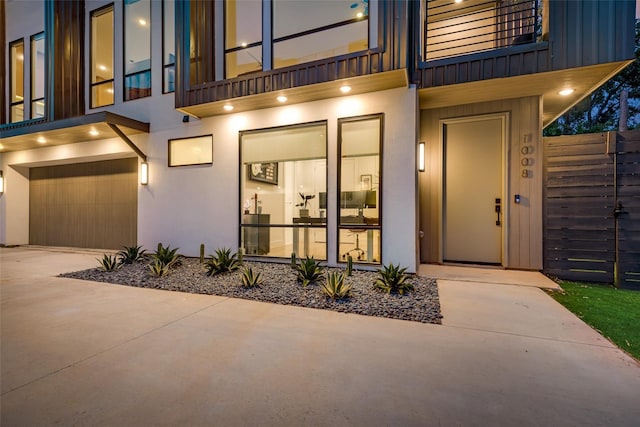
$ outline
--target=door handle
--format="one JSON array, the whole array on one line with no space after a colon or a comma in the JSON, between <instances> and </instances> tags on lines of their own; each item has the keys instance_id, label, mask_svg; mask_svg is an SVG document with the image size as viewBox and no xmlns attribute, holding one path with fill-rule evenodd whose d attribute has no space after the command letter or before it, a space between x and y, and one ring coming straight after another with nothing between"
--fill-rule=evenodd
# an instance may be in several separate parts
<instances>
[{"instance_id":1,"label":"door handle","mask_svg":"<svg viewBox=\"0 0 640 427\"><path fill-rule=\"evenodd\" d=\"M497 215L496 224L496 226L501 226L501 200L500 198L496 198L495 201L495 211Z\"/></svg>"}]
</instances>

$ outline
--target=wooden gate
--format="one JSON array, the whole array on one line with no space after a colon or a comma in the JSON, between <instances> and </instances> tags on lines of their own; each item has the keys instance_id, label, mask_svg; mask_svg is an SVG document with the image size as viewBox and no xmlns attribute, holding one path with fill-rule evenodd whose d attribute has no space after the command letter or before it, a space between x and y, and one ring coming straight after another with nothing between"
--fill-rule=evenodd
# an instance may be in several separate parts
<instances>
[{"instance_id":1,"label":"wooden gate","mask_svg":"<svg viewBox=\"0 0 640 427\"><path fill-rule=\"evenodd\" d=\"M612 283L621 287L640 290L640 130L616 132L544 138L544 223L543 227L544 273L563 279L607 283Z\"/></svg>"}]
</instances>

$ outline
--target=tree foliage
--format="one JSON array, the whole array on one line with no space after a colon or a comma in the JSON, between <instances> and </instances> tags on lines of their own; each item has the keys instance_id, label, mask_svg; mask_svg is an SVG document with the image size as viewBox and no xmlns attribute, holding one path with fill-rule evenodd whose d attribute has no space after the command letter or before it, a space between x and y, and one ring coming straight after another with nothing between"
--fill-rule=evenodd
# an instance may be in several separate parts
<instances>
[{"instance_id":1,"label":"tree foliage","mask_svg":"<svg viewBox=\"0 0 640 427\"><path fill-rule=\"evenodd\" d=\"M628 91L628 129L640 128L640 20L636 19L635 30L635 52L636 60L590 95L577 104L559 118L544 129L544 136L551 136L602 132L604 131L615 130L619 128L620 109L620 95L623 90Z\"/></svg>"}]
</instances>

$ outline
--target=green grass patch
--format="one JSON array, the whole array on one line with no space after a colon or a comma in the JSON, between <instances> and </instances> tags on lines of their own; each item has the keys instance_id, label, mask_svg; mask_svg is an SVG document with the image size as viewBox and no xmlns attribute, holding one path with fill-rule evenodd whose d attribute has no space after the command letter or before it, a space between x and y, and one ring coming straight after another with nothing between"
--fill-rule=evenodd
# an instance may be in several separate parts
<instances>
[{"instance_id":1,"label":"green grass patch","mask_svg":"<svg viewBox=\"0 0 640 427\"><path fill-rule=\"evenodd\" d=\"M552 297L622 349L640 361L640 292L636 291L618 289L614 287L605 285L570 282L560 282L564 292L551 292Z\"/></svg>"}]
</instances>

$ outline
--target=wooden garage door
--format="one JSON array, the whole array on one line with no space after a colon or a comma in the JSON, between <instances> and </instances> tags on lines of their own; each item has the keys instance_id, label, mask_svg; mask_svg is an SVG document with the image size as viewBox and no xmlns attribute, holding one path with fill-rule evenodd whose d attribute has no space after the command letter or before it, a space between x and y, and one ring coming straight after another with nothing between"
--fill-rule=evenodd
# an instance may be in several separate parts
<instances>
[{"instance_id":1,"label":"wooden garage door","mask_svg":"<svg viewBox=\"0 0 640 427\"><path fill-rule=\"evenodd\" d=\"M114 249L137 244L137 158L114 160L34 168L30 169L30 244L37 245L107 249Z\"/></svg>"}]
</instances>

